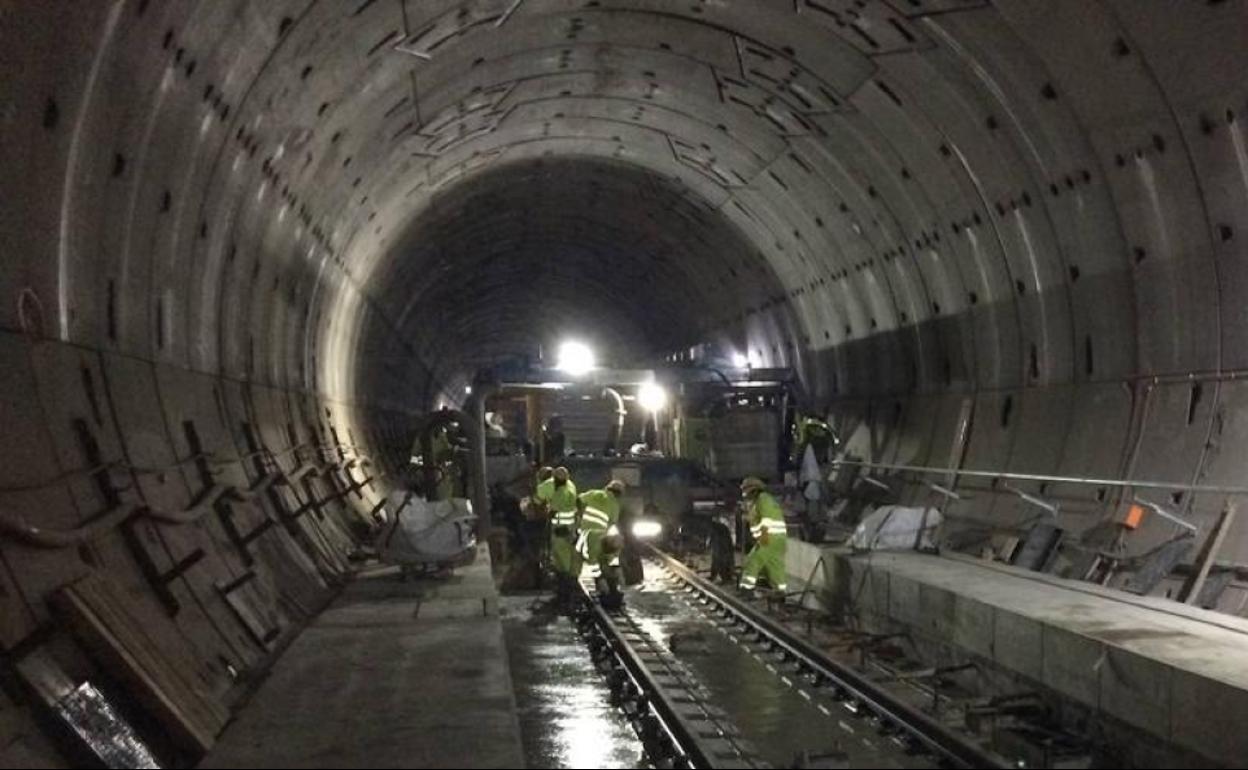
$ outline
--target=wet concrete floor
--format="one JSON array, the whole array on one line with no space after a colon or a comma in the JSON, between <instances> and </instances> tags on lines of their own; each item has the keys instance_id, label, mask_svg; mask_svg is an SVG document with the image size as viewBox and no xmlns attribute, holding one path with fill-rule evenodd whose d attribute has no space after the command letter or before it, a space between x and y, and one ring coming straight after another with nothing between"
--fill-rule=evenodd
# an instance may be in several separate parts
<instances>
[{"instance_id":1,"label":"wet concrete floor","mask_svg":"<svg viewBox=\"0 0 1248 770\"><path fill-rule=\"evenodd\" d=\"M775 767L793 766L805 753L807 766L883 767L932 767L931 761L906 754L899 742L879 734L870 723L855 716L848 709L804 681L775 655L760 644L741 638L731 626L707 614L656 569L647 564L647 581L628 595L628 614L634 627L643 631L661 648L669 651L713 704L736 729L740 742L753 751L755 761Z\"/></svg>"},{"instance_id":2,"label":"wet concrete floor","mask_svg":"<svg viewBox=\"0 0 1248 770\"><path fill-rule=\"evenodd\" d=\"M697 698L709 704L719 723L726 727L751 764L762 767L789 767L800 761L811 767L932 767L930 760L906 754L897 740L881 735L872 725L809 684L760 644L741 638L731 626L704 612L656 567L647 564L647 581L627 592L627 615L616 620L621 629L642 633L682 681L696 683ZM544 596L503 596L500 609L514 682L525 756L529 767L645 767L645 754L630 725L609 702L609 691L593 666L571 620L546 609Z\"/></svg>"},{"instance_id":3,"label":"wet concrete floor","mask_svg":"<svg viewBox=\"0 0 1248 770\"><path fill-rule=\"evenodd\" d=\"M364 570L332 604L301 633L201 763L203 768L310 767L330 768L447 767L515 768L524 760L502 627L491 607L495 594L487 551L476 562L444 580L400 581L397 568L380 566Z\"/></svg>"},{"instance_id":4,"label":"wet concrete floor","mask_svg":"<svg viewBox=\"0 0 1248 770\"><path fill-rule=\"evenodd\" d=\"M529 768L647 768L645 753L632 727L609 701L610 694L601 675L596 671L571 619L554 613L548 604L548 596L501 596L499 609L511 668L526 763Z\"/></svg>"}]
</instances>

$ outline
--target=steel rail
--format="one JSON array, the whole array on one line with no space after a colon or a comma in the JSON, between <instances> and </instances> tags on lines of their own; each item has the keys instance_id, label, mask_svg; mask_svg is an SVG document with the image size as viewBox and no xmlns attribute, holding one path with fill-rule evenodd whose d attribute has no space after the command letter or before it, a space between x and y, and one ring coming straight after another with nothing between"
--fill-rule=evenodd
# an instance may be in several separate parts
<instances>
[{"instance_id":1,"label":"steel rail","mask_svg":"<svg viewBox=\"0 0 1248 770\"><path fill-rule=\"evenodd\" d=\"M577 583L583 616L599 630L606 646L620 665L619 670L630 680L635 694L634 703L649 711L659 729L667 736L671 754L669 767L710 768L714 766L697 741L694 730L678 714L675 705L667 696L666 691L622 634L610 616L598 603L584 585ZM645 742L648 736L640 735Z\"/></svg>"},{"instance_id":2,"label":"steel rail","mask_svg":"<svg viewBox=\"0 0 1248 770\"><path fill-rule=\"evenodd\" d=\"M860 673L830 658L817 648L794 634L779 623L706 581L681 562L652 545L642 544L654 558L692 588L780 648L782 652L832 684L841 699L852 699L868 712L903 731L915 746L938 757L950 766L970 768L1002 768L1013 767L1006 760L959 736L931 717L870 680Z\"/></svg>"}]
</instances>

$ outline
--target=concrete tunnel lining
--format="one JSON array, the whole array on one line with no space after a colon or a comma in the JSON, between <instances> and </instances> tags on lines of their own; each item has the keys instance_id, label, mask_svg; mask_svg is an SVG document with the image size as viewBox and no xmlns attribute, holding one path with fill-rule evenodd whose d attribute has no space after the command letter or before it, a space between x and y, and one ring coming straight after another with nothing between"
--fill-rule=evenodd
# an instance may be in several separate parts
<instances>
[{"instance_id":1,"label":"concrete tunnel lining","mask_svg":"<svg viewBox=\"0 0 1248 770\"><path fill-rule=\"evenodd\" d=\"M80 469L103 464L172 469L166 476L132 474L135 496L177 510L200 492L185 424L193 421L204 451L235 457L318 442L342 444L386 469L406 458L411 425L439 403L458 404L476 368L575 330L624 359L671 355L710 341L747 353L757 366L792 366L817 410L829 414L857 455L878 462L1170 482L1175 490L1138 491L1207 529L1223 497L1185 492L1187 484L1242 484L1247 412L1244 232L1248 232L1248 161L1244 124L1248 14L1233 1L1173 7L1127 1L932 0L673 2L658 0L401 0L161 3L23 4L0 21L5 53L0 227L7 249L0 266L4 425L21 440L0 469L5 511L38 511L41 526L77 527L113 503ZM3 646L18 645L48 617L45 594L95 564L138 586L138 569L114 542L54 554L3 541ZM200 609L178 621L203 659L258 657L193 580L187 590ZM1024 489L1063 499L1063 522L1074 532L1099 524L1126 504L1114 489L1038 482ZM977 493L959 511L976 526L1010 528L1035 513L1013 494L971 482ZM557 257L567 279L552 279L550 312L537 312L525 284ZM1226 543L1227 562L1248 561L1248 527L1241 516ZM1173 534L1151 522L1136 542L1145 550ZM244 484L255 472L241 461L227 475ZM225 555L212 568L233 575Z\"/></svg>"},{"instance_id":2,"label":"concrete tunnel lining","mask_svg":"<svg viewBox=\"0 0 1248 770\"><path fill-rule=\"evenodd\" d=\"M760 364L794 365L824 403L910 395L902 434L942 431L940 393L980 393L986 413L1006 399L1027 400L1019 415L1058 412L1050 424L1073 424L1076 393L1114 401L1099 422L1041 438L1042 450L1019 445L1011 468L1121 471L1129 446L1091 450L1085 444L1119 426L1124 400L1098 392L1101 386L1153 376L1237 369L1240 320L1221 296L1236 286L1236 267L1213 255L1234 247L1234 221L1213 228L1211 208L1230 220L1240 186L1234 83L1217 64L1232 60L1243 20L1216 5L1192 14L1182 29L1167 28L1163 12L1101 3L1082 10L1077 33L1025 4L869 4L851 13L808 2L783 12L694 5L680 13L659 4L522 3L499 25L507 2L464 5L364 3L349 15L327 3L256 8L238 17L208 7L195 14L125 9L69 22L112 35L77 54L96 65L89 80L41 90L48 107L82 94L81 108L41 136L44 153L73 155L62 189L55 274L28 248L26 282L47 310L46 331L67 340L215 373L357 401L365 382L374 402L416 410L458 390L415 345L396 321L408 311L384 297L405 234L426 201L496 167L532 158L597 157L644 168L678 186L694 206L713 207L750 242L762 262L724 257L721 296L733 296L732 310L696 331L748 348ZM1032 430L986 429L968 459L1000 457ZM1165 50L1194 50L1200 32L1216 29L1205 67L1174 68ZM1107 81L1091 83L1065 48L1072 39L1101 65ZM157 80L135 79L122 51L149 51ZM1210 397L1192 422L1209 428L1218 398ZM1203 454L1197 450L1175 482L1195 479ZM776 277L765 297L746 264ZM46 21L31 17L27 40L52 33ZM687 339L650 340L655 350L677 350Z\"/></svg>"}]
</instances>

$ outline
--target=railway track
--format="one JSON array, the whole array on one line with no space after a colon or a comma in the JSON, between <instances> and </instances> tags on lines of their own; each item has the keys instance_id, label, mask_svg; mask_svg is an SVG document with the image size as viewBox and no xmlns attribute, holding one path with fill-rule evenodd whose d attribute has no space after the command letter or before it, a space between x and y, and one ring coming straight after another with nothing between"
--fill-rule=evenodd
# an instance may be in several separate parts
<instances>
[{"instance_id":1,"label":"railway track","mask_svg":"<svg viewBox=\"0 0 1248 770\"><path fill-rule=\"evenodd\" d=\"M704 580L680 561L652 547L647 551L647 581L630 595L627 609L609 614L594 601L591 586L584 585L577 620L598 669L606 676L616 703L629 716L655 767L738 768L779 767L1006 767L1009 763L932 717L881 684L831 658L752 605Z\"/></svg>"}]
</instances>

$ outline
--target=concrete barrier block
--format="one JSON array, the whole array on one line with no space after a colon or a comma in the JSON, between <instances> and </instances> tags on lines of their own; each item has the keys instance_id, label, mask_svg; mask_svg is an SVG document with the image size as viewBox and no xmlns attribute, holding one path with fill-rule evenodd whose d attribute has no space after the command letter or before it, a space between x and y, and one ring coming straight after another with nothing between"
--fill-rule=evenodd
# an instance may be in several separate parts
<instances>
[{"instance_id":1,"label":"concrete barrier block","mask_svg":"<svg viewBox=\"0 0 1248 770\"><path fill-rule=\"evenodd\" d=\"M1042 633L1043 645L1043 682L1049 687L1091 707L1097 707L1100 702L1099 672L1105 661L1106 648L1104 644L1096 640L1052 626L1045 626Z\"/></svg>"},{"instance_id":2,"label":"concrete barrier block","mask_svg":"<svg viewBox=\"0 0 1248 770\"><path fill-rule=\"evenodd\" d=\"M874 569L868 564L859 560L844 560L848 566L847 593L847 605L851 612L860 617L888 616L889 611L889 573Z\"/></svg>"},{"instance_id":3,"label":"concrete barrier block","mask_svg":"<svg viewBox=\"0 0 1248 770\"><path fill-rule=\"evenodd\" d=\"M919 621L918 627L921 634L928 636L942 643L951 643L955 634L957 597L954 593L942 587L925 584L920 584L918 609Z\"/></svg>"},{"instance_id":4,"label":"concrete barrier block","mask_svg":"<svg viewBox=\"0 0 1248 770\"><path fill-rule=\"evenodd\" d=\"M920 590L920 583L907 577L894 574L889 576L888 601L887 605L889 617L906 625L916 626L920 625L922 621Z\"/></svg>"},{"instance_id":5,"label":"concrete barrier block","mask_svg":"<svg viewBox=\"0 0 1248 770\"><path fill-rule=\"evenodd\" d=\"M823 555L823 549L815 545L791 538L786 549L786 570L792 583L799 581L804 583L809 580L815 583L824 580L823 569L815 569Z\"/></svg>"},{"instance_id":6,"label":"concrete barrier block","mask_svg":"<svg viewBox=\"0 0 1248 770\"><path fill-rule=\"evenodd\" d=\"M993 639L994 637L993 659L1004 667L1019 674L1040 681L1043 675L1043 627L1039 622L998 608L994 614Z\"/></svg>"},{"instance_id":7,"label":"concrete barrier block","mask_svg":"<svg viewBox=\"0 0 1248 770\"><path fill-rule=\"evenodd\" d=\"M1170 734L1173 742L1216 761L1223 762L1230 766L1242 766L1248 756L1248 732L1244 725L1244 715L1248 713L1248 691L1191 673L1176 669L1171 674Z\"/></svg>"},{"instance_id":8,"label":"concrete barrier block","mask_svg":"<svg viewBox=\"0 0 1248 770\"><path fill-rule=\"evenodd\" d=\"M992 606L963 596L955 596L952 638L954 645L971 653L992 660L994 653L995 627L995 611Z\"/></svg>"},{"instance_id":9,"label":"concrete barrier block","mask_svg":"<svg viewBox=\"0 0 1248 770\"><path fill-rule=\"evenodd\" d=\"M1119 648L1109 647L1100 671L1100 707L1107 713L1130 724L1162 737L1169 737L1170 721L1172 667Z\"/></svg>"}]
</instances>

